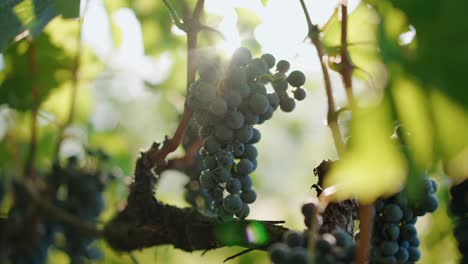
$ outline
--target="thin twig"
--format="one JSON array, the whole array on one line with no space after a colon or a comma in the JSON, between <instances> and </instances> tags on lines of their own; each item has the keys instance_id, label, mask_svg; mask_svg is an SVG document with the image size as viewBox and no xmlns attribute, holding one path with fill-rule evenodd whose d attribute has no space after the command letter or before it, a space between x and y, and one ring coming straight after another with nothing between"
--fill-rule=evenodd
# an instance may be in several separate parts
<instances>
[{"instance_id":1,"label":"thin twig","mask_svg":"<svg viewBox=\"0 0 468 264\"><path fill-rule=\"evenodd\" d=\"M353 94L352 77L352 73L354 66L350 58L347 44L348 22L348 17L347 0L343 0L341 6L341 17L342 21L341 26L341 51L340 74L341 74L345 90L351 110L354 110L356 106ZM356 249L356 264L363 264L368 263L368 258L370 250L370 242L372 235L372 225L373 219L372 210L373 204L368 205L360 203L359 207L360 231L360 242Z\"/></svg>"},{"instance_id":2,"label":"thin twig","mask_svg":"<svg viewBox=\"0 0 468 264\"><path fill-rule=\"evenodd\" d=\"M327 122L332 134L337 151L339 157L344 151L344 146L342 136L338 125L334 99L332 91L332 87L329 75L328 69L324 60L325 54L322 43L319 37L319 30L317 25L312 24L309 13L305 5L304 0L300 0L301 5L308 24L308 36L315 47L319 58L323 74L325 86L327 97L328 107Z\"/></svg>"},{"instance_id":3,"label":"thin twig","mask_svg":"<svg viewBox=\"0 0 468 264\"><path fill-rule=\"evenodd\" d=\"M353 94L352 81L352 77L353 65L350 58L349 53L347 46L348 18L347 1L343 0L341 7L341 17L342 21L341 26L341 54L340 71L343 81L349 105L354 109L355 102Z\"/></svg>"},{"instance_id":4,"label":"thin twig","mask_svg":"<svg viewBox=\"0 0 468 264\"><path fill-rule=\"evenodd\" d=\"M359 207L359 214L360 224L359 222L360 236L359 243L356 249L356 264L363 264L368 263L369 257L370 247L370 243L372 234L373 220L373 216L372 212L373 208L373 204L363 204L361 203Z\"/></svg>"},{"instance_id":5,"label":"thin twig","mask_svg":"<svg viewBox=\"0 0 468 264\"><path fill-rule=\"evenodd\" d=\"M236 258L243 255L255 250L256 249L246 249L242 251L225 259L223 262L224 263L228 261Z\"/></svg>"},{"instance_id":6,"label":"thin twig","mask_svg":"<svg viewBox=\"0 0 468 264\"><path fill-rule=\"evenodd\" d=\"M222 32L215 28L205 25L201 24L199 27L200 31L206 31L214 33L220 37L224 40L226 40L226 38L224 34Z\"/></svg>"}]
</instances>

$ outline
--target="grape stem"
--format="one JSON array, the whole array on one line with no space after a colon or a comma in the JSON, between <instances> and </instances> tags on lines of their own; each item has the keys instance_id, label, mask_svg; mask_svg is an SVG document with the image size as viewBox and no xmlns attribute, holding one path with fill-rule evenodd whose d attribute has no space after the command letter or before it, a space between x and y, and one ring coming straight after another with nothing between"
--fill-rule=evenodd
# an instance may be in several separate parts
<instances>
[{"instance_id":1,"label":"grape stem","mask_svg":"<svg viewBox=\"0 0 468 264\"><path fill-rule=\"evenodd\" d=\"M304 0L300 0L301 5L307 22L308 28L308 36L311 41L314 45L316 49L320 62L323 74L325 86L327 97L328 107L327 122L332 134L333 139L337 150L338 156L341 156L344 151L344 146L342 137L341 132L338 125L337 116L335 108L335 104L333 95L332 91L332 87L329 75L328 69L325 63L325 53L319 35L320 31L317 25L313 24L306 6Z\"/></svg>"},{"instance_id":2,"label":"grape stem","mask_svg":"<svg viewBox=\"0 0 468 264\"><path fill-rule=\"evenodd\" d=\"M347 0L343 0L340 5L341 9L341 17L342 21L341 26L341 51L340 72L351 111L354 110L356 106L353 94L352 77L352 73L354 66L349 55L347 39L348 27L348 17ZM360 233L360 242L356 249L356 264L363 264L368 263L370 248L370 241L372 236L373 214L372 216L373 203L367 204L359 203L359 217L360 221L359 225Z\"/></svg>"},{"instance_id":3,"label":"grape stem","mask_svg":"<svg viewBox=\"0 0 468 264\"><path fill-rule=\"evenodd\" d=\"M352 73L354 66L350 58L348 49L347 36L348 15L347 6L347 0L343 0L341 5L341 17L342 21L341 26L341 51L340 72L343 82L348 101L348 102L352 110L354 108L355 102L353 94L352 81Z\"/></svg>"},{"instance_id":4,"label":"grape stem","mask_svg":"<svg viewBox=\"0 0 468 264\"><path fill-rule=\"evenodd\" d=\"M183 24L186 25L187 45L187 79L186 90L188 96L189 92L190 84L195 81L196 73L196 51L198 40L198 34L200 30L200 25L199 21L203 10L204 0L198 0L191 16L185 15L183 19ZM166 157L170 153L176 150L180 143L184 134L191 116L192 112L188 107L186 101L184 104L184 109L183 113L173 137L166 140L161 148L150 148L145 155L146 157L145 167L151 170L155 164L161 163Z\"/></svg>"}]
</instances>

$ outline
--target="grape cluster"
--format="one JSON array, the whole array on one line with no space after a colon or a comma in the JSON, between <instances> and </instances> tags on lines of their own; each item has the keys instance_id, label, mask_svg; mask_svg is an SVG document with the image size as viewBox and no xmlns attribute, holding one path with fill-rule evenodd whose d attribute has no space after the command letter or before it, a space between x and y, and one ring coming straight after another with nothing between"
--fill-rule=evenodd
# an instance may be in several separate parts
<instances>
[{"instance_id":1,"label":"grape cluster","mask_svg":"<svg viewBox=\"0 0 468 264\"><path fill-rule=\"evenodd\" d=\"M109 158L102 150L87 150L86 164L81 164L76 157L72 156L62 165L58 161L54 163L50 172L45 177L50 194L53 194L51 201L55 207L59 207L85 222L96 223L98 217L104 207L104 200L103 193L107 183L111 180L116 178L116 170L110 170L104 165ZM46 264L49 247L57 242L54 238L58 232L63 234L65 244L57 244L58 248L63 250L70 256L70 263L75 264L85 263L89 260L100 258L102 253L91 245L95 238L84 234L79 230L68 225L64 225L48 218L39 217L36 223L38 234L36 241L30 245L16 247L12 250L11 257L12 263L18 264L29 263ZM23 185L16 182L13 186L15 204L8 215L15 224L11 227L10 234L13 238L14 243L20 245L24 236L22 232L30 227L30 205L33 204Z\"/></svg>"},{"instance_id":2,"label":"grape cluster","mask_svg":"<svg viewBox=\"0 0 468 264\"><path fill-rule=\"evenodd\" d=\"M235 215L241 219L247 217L250 210L248 205L256 201L257 195L252 188L252 181L250 174L257 168L257 148L253 145L260 141L261 135L254 125L261 124L272 117L274 111L280 108L287 113L295 109L295 100L301 100L305 98L305 92L301 87L305 82L305 75L299 71L293 71L286 77L290 64L286 61L278 62L275 75L268 71L275 66L275 58L269 54L264 54L259 58L252 58L251 52L245 48L239 48L234 54L228 66L224 68L218 60L205 60L199 63L198 71L200 78L191 85L187 104L193 112L192 117L199 129L199 135L203 140L203 146L200 151L203 158L204 169L200 175L200 183L212 199L211 205L215 213L223 219L229 219ZM288 92L289 84L295 88L292 98ZM274 90L268 94L266 86L269 82Z\"/></svg>"},{"instance_id":3,"label":"grape cluster","mask_svg":"<svg viewBox=\"0 0 468 264\"><path fill-rule=\"evenodd\" d=\"M308 230L301 234L301 233L289 230L284 234L282 243L273 244L268 250L270 259L274 264L305 264L310 263L310 258L314 258L314 263L328 264L343 263L353 263L354 260L355 244L352 237L345 231L341 229L336 229L329 233L319 234L316 240L312 256L308 250ZM302 212L304 216L306 225L309 226L313 211L316 206L312 203L303 205Z\"/></svg>"},{"instance_id":4,"label":"grape cluster","mask_svg":"<svg viewBox=\"0 0 468 264\"><path fill-rule=\"evenodd\" d=\"M454 231L454 235L458 243L458 248L462 256L460 263L464 264L468 263L468 180L463 181L463 182L453 186L450 189L451 198L450 205L450 210L453 215L454 219L455 226Z\"/></svg>"},{"instance_id":5,"label":"grape cluster","mask_svg":"<svg viewBox=\"0 0 468 264\"><path fill-rule=\"evenodd\" d=\"M403 191L391 197L384 199L379 199L375 204L375 211L371 255L371 263L390 263L414 263L420 259L420 252L418 248L420 243L415 226L418 217L435 211L438 206L438 201L435 195L438 186L434 180L424 177L424 186L423 197L414 203L410 202Z\"/></svg>"},{"instance_id":6,"label":"grape cluster","mask_svg":"<svg viewBox=\"0 0 468 264\"><path fill-rule=\"evenodd\" d=\"M68 160L68 163L64 169L65 175L61 174L63 186L67 189L67 195L61 204L65 210L86 222L91 223L95 223L104 206L104 199L103 195L105 179L105 175L101 175L101 171L92 171L80 169L76 159L73 157ZM66 245L65 250L70 257L72 263L83 263L85 259L94 259L99 258L101 254L98 249L89 246L96 238L89 236L65 224L62 228L64 236L66 240Z\"/></svg>"}]
</instances>

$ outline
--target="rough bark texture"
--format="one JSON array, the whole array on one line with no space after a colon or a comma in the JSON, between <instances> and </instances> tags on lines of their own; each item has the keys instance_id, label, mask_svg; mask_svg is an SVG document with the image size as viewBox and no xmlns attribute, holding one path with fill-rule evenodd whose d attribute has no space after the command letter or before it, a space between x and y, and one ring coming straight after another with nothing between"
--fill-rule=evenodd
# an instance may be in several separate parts
<instances>
[{"instance_id":1,"label":"rough bark texture","mask_svg":"<svg viewBox=\"0 0 468 264\"><path fill-rule=\"evenodd\" d=\"M341 228L347 232L352 235L354 234L354 221L358 219L358 212L359 206L356 200L346 200L341 202L335 203L330 203L323 214L323 222L320 228L319 233L328 233L332 231L337 228ZM314 173L318 178L317 183L312 186L317 192L317 196L319 196L323 189L322 187L324 178L333 162L331 161L323 161L314 169Z\"/></svg>"},{"instance_id":2,"label":"rough bark texture","mask_svg":"<svg viewBox=\"0 0 468 264\"><path fill-rule=\"evenodd\" d=\"M289 229L268 222L251 220L235 220L223 222L216 218L204 215L191 208L180 208L163 204L155 199L153 189L158 178L153 172L152 164L149 153L153 151L157 151L158 145L154 145L149 151L141 155L136 164L135 175L135 181L131 187L127 207L105 226L104 237L115 250L126 251L154 246L169 244L184 251L205 250L234 245L264 250L270 245L281 240L284 232ZM259 245L249 243L246 233L247 227L255 222L262 225L269 241L265 244ZM235 230L238 236L228 240L216 235L224 228L231 230Z\"/></svg>"}]
</instances>

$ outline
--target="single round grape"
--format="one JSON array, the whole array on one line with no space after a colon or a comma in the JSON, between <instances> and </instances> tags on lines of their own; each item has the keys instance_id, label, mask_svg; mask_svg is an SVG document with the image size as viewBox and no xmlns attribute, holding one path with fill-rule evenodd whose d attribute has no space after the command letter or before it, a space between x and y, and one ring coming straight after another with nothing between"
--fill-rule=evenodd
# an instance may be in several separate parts
<instances>
[{"instance_id":1,"label":"single round grape","mask_svg":"<svg viewBox=\"0 0 468 264\"><path fill-rule=\"evenodd\" d=\"M247 66L247 72L249 77L251 78L255 78L262 75L266 74L268 71L268 67L264 61L260 58L254 58Z\"/></svg>"},{"instance_id":2,"label":"single round grape","mask_svg":"<svg viewBox=\"0 0 468 264\"><path fill-rule=\"evenodd\" d=\"M422 205L426 212L431 213L437 210L438 206L438 200L436 196L432 194L428 195L424 198L423 203Z\"/></svg>"},{"instance_id":3,"label":"single round grape","mask_svg":"<svg viewBox=\"0 0 468 264\"><path fill-rule=\"evenodd\" d=\"M203 160L203 164L205 167L206 168L211 170L217 167L218 167L218 162L214 156L208 155Z\"/></svg>"},{"instance_id":4,"label":"single round grape","mask_svg":"<svg viewBox=\"0 0 468 264\"><path fill-rule=\"evenodd\" d=\"M248 49L244 47L240 47L234 51L231 61L232 64L238 66L244 66L248 64L252 59L252 55L249 49Z\"/></svg>"},{"instance_id":5,"label":"single round grape","mask_svg":"<svg viewBox=\"0 0 468 264\"><path fill-rule=\"evenodd\" d=\"M238 160L240 161L236 164L236 171L237 171L239 175L247 175L253 172L253 165L251 161L247 159L243 158L245 159Z\"/></svg>"},{"instance_id":6,"label":"single round grape","mask_svg":"<svg viewBox=\"0 0 468 264\"><path fill-rule=\"evenodd\" d=\"M389 240L397 240L400 234L400 228L395 224L384 225L382 232L383 232L384 239L385 238Z\"/></svg>"},{"instance_id":7,"label":"single round grape","mask_svg":"<svg viewBox=\"0 0 468 264\"><path fill-rule=\"evenodd\" d=\"M421 256L419 251L418 248L414 247L409 247L408 250L409 256L409 260L407 261L411 262L415 262L419 260Z\"/></svg>"},{"instance_id":8,"label":"single round grape","mask_svg":"<svg viewBox=\"0 0 468 264\"><path fill-rule=\"evenodd\" d=\"M223 207L227 212L234 213L239 212L242 208L243 202L242 204L241 198L237 195L229 194L231 195L226 196L223 201Z\"/></svg>"},{"instance_id":9,"label":"single round grape","mask_svg":"<svg viewBox=\"0 0 468 264\"><path fill-rule=\"evenodd\" d=\"M189 94L189 96L187 98L187 106L193 111L197 111L203 108L204 106L204 104L200 102L196 96L191 94Z\"/></svg>"},{"instance_id":10,"label":"single round grape","mask_svg":"<svg viewBox=\"0 0 468 264\"><path fill-rule=\"evenodd\" d=\"M253 183L251 177L249 175L243 176L245 177L240 178L241 186L241 190L243 191L247 191L251 189L253 185Z\"/></svg>"},{"instance_id":11,"label":"single round grape","mask_svg":"<svg viewBox=\"0 0 468 264\"><path fill-rule=\"evenodd\" d=\"M217 167L216 169L212 170L213 179L219 183L224 183L228 181L231 177L230 171L227 169L223 167Z\"/></svg>"},{"instance_id":12,"label":"single round grape","mask_svg":"<svg viewBox=\"0 0 468 264\"><path fill-rule=\"evenodd\" d=\"M292 248L295 247L301 247L304 243L304 239L302 235L298 232L291 230L287 230L283 235L283 240L288 246Z\"/></svg>"},{"instance_id":13,"label":"single round grape","mask_svg":"<svg viewBox=\"0 0 468 264\"><path fill-rule=\"evenodd\" d=\"M300 87L303 85L304 85L306 78L303 72L299 71L294 71L290 73L287 79L288 82L291 86L299 88Z\"/></svg>"},{"instance_id":14,"label":"single round grape","mask_svg":"<svg viewBox=\"0 0 468 264\"><path fill-rule=\"evenodd\" d=\"M289 97L282 97L280 101L280 109L285 112L292 112L295 108L296 104L294 99Z\"/></svg>"},{"instance_id":15,"label":"single round grape","mask_svg":"<svg viewBox=\"0 0 468 264\"><path fill-rule=\"evenodd\" d=\"M291 255L291 251L285 244L281 243L276 243L271 246L268 250L269 256L272 262L276 264L285 264L289 263Z\"/></svg>"},{"instance_id":16,"label":"single round grape","mask_svg":"<svg viewBox=\"0 0 468 264\"><path fill-rule=\"evenodd\" d=\"M390 222L394 222L396 223L400 221L403 217L403 212L399 206L395 204L391 203L393 204L387 204L384 209L383 212L383 216L386 221Z\"/></svg>"},{"instance_id":17,"label":"single round grape","mask_svg":"<svg viewBox=\"0 0 468 264\"><path fill-rule=\"evenodd\" d=\"M410 245L409 241L405 240L400 240L399 243L400 247L407 249L411 246Z\"/></svg>"},{"instance_id":18,"label":"single round grape","mask_svg":"<svg viewBox=\"0 0 468 264\"><path fill-rule=\"evenodd\" d=\"M209 107L210 112L215 115L218 116L224 116L228 109L226 101L222 98L221 97L217 97L217 98L210 102Z\"/></svg>"},{"instance_id":19,"label":"single round grape","mask_svg":"<svg viewBox=\"0 0 468 264\"><path fill-rule=\"evenodd\" d=\"M399 246L398 243L391 241L385 241L381 243L380 248L380 252L385 256L391 256L395 255L398 251L399 250Z\"/></svg>"},{"instance_id":20,"label":"single round grape","mask_svg":"<svg viewBox=\"0 0 468 264\"><path fill-rule=\"evenodd\" d=\"M351 235L348 234L348 233L341 229L334 229L331 234L335 237L336 241L336 244L341 247L345 247L349 246L353 243Z\"/></svg>"},{"instance_id":21,"label":"single round grape","mask_svg":"<svg viewBox=\"0 0 468 264\"><path fill-rule=\"evenodd\" d=\"M223 166L227 167L231 166L234 162L234 157L232 153L230 151L226 150L221 150L216 153L216 157L219 164Z\"/></svg>"},{"instance_id":22,"label":"single round grape","mask_svg":"<svg viewBox=\"0 0 468 264\"><path fill-rule=\"evenodd\" d=\"M249 145L250 144L254 144L259 142L261 138L261 134L259 130L255 128L252 128L252 136L249 142L248 140Z\"/></svg>"},{"instance_id":23,"label":"single round grape","mask_svg":"<svg viewBox=\"0 0 468 264\"><path fill-rule=\"evenodd\" d=\"M225 120L225 124L230 128L233 129L237 129L241 128L244 124L244 117L241 113L237 111L233 111L233 112L228 113Z\"/></svg>"},{"instance_id":24,"label":"single round grape","mask_svg":"<svg viewBox=\"0 0 468 264\"><path fill-rule=\"evenodd\" d=\"M288 81L284 79L278 78L280 79L276 79L272 82L272 86L275 91L279 93L281 92L285 92L287 90L288 86Z\"/></svg>"},{"instance_id":25,"label":"single round grape","mask_svg":"<svg viewBox=\"0 0 468 264\"><path fill-rule=\"evenodd\" d=\"M288 61L284 60L280 60L276 65L276 69L279 73L283 73L283 74L287 72L290 68L290 63Z\"/></svg>"},{"instance_id":26,"label":"single round grape","mask_svg":"<svg viewBox=\"0 0 468 264\"><path fill-rule=\"evenodd\" d=\"M400 263L406 263L409 259L409 253L407 249L402 247L401 246L395 256L399 264Z\"/></svg>"},{"instance_id":27,"label":"single round grape","mask_svg":"<svg viewBox=\"0 0 468 264\"><path fill-rule=\"evenodd\" d=\"M300 101L304 100L306 96L306 92L305 89L301 88L296 88L296 90L294 90L293 94L295 99L299 101Z\"/></svg>"},{"instance_id":28,"label":"single round grape","mask_svg":"<svg viewBox=\"0 0 468 264\"><path fill-rule=\"evenodd\" d=\"M245 203L243 203L242 208L239 212L235 213L236 216L240 219L244 219L249 215L250 211L250 210L249 206Z\"/></svg>"},{"instance_id":29,"label":"single round grape","mask_svg":"<svg viewBox=\"0 0 468 264\"><path fill-rule=\"evenodd\" d=\"M256 93L261 94L266 96L267 95L267 91L265 86L261 84L257 83L253 83L255 84L251 84L251 89L252 93Z\"/></svg>"},{"instance_id":30,"label":"single round grape","mask_svg":"<svg viewBox=\"0 0 468 264\"><path fill-rule=\"evenodd\" d=\"M258 165L258 161L256 160L251 160L251 161L253 165L253 170L255 171Z\"/></svg>"},{"instance_id":31,"label":"single round grape","mask_svg":"<svg viewBox=\"0 0 468 264\"><path fill-rule=\"evenodd\" d=\"M235 158L239 158L240 157L244 154L245 150L245 145L242 143L236 142L231 145L231 150Z\"/></svg>"},{"instance_id":32,"label":"single round grape","mask_svg":"<svg viewBox=\"0 0 468 264\"><path fill-rule=\"evenodd\" d=\"M223 125L219 125L215 127L215 137L221 141L226 141L224 142L231 141L234 137L234 131L231 129Z\"/></svg>"},{"instance_id":33,"label":"single round grape","mask_svg":"<svg viewBox=\"0 0 468 264\"><path fill-rule=\"evenodd\" d=\"M244 83L236 87L236 89L239 94L242 98L245 98L249 96L251 91L251 87L246 83Z\"/></svg>"},{"instance_id":34,"label":"single round grape","mask_svg":"<svg viewBox=\"0 0 468 264\"><path fill-rule=\"evenodd\" d=\"M244 147L244 151L243 156L251 161L256 159L258 155L258 152L255 146L251 144L245 144Z\"/></svg>"},{"instance_id":35,"label":"single round grape","mask_svg":"<svg viewBox=\"0 0 468 264\"><path fill-rule=\"evenodd\" d=\"M197 98L200 102L205 104L210 102L216 98L216 88L213 84L206 82L202 81L198 81L194 83L195 85L195 91Z\"/></svg>"},{"instance_id":36,"label":"single round grape","mask_svg":"<svg viewBox=\"0 0 468 264\"><path fill-rule=\"evenodd\" d=\"M414 225L412 224L406 224L402 226L400 231L401 233L401 239L403 239L409 241L412 237L417 235L417 231Z\"/></svg>"},{"instance_id":37,"label":"single round grape","mask_svg":"<svg viewBox=\"0 0 468 264\"><path fill-rule=\"evenodd\" d=\"M410 246L417 247L420 245L420 241L418 237L416 235L414 236L409 240Z\"/></svg>"},{"instance_id":38,"label":"single round grape","mask_svg":"<svg viewBox=\"0 0 468 264\"><path fill-rule=\"evenodd\" d=\"M241 182L236 178L230 178L227 182L225 187L227 191L231 194L237 194L240 192L241 188Z\"/></svg>"},{"instance_id":39,"label":"single round grape","mask_svg":"<svg viewBox=\"0 0 468 264\"><path fill-rule=\"evenodd\" d=\"M247 75L244 69L240 67L231 67L228 72L228 75L227 80L230 86L238 86L246 82L247 80Z\"/></svg>"},{"instance_id":40,"label":"single round grape","mask_svg":"<svg viewBox=\"0 0 468 264\"><path fill-rule=\"evenodd\" d=\"M237 108L242 102L242 98L239 92L238 92L234 90L226 90L228 91L223 91L223 97L227 104L229 108Z\"/></svg>"},{"instance_id":41,"label":"single round grape","mask_svg":"<svg viewBox=\"0 0 468 264\"><path fill-rule=\"evenodd\" d=\"M269 102L266 96L257 93L250 97L249 102L250 109L255 113L258 114L262 114L267 111L269 104Z\"/></svg>"},{"instance_id":42,"label":"single round grape","mask_svg":"<svg viewBox=\"0 0 468 264\"><path fill-rule=\"evenodd\" d=\"M242 201L248 204L254 203L257 197L257 196L256 192L252 189L249 190L241 193L241 197Z\"/></svg>"},{"instance_id":43,"label":"single round grape","mask_svg":"<svg viewBox=\"0 0 468 264\"><path fill-rule=\"evenodd\" d=\"M261 56L261 59L263 59L268 68L269 69L273 68L275 65L276 61L273 55L266 53Z\"/></svg>"},{"instance_id":44,"label":"single round grape","mask_svg":"<svg viewBox=\"0 0 468 264\"><path fill-rule=\"evenodd\" d=\"M206 170L202 172L200 176L200 182L202 186L206 189L213 189L218 185L216 181L215 181L211 172L212 171Z\"/></svg>"},{"instance_id":45,"label":"single round grape","mask_svg":"<svg viewBox=\"0 0 468 264\"><path fill-rule=\"evenodd\" d=\"M216 83L217 80L219 76L219 62L218 58L212 58L208 59L198 60L197 67L198 65L198 72L201 80L212 83Z\"/></svg>"},{"instance_id":46,"label":"single round grape","mask_svg":"<svg viewBox=\"0 0 468 264\"><path fill-rule=\"evenodd\" d=\"M243 113L244 115L245 123L248 125L254 125L258 123L259 119L259 115L253 113L249 111Z\"/></svg>"},{"instance_id":47,"label":"single round grape","mask_svg":"<svg viewBox=\"0 0 468 264\"><path fill-rule=\"evenodd\" d=\"M203 147L207 150L207 151L209 154L213 154L217 152L220 147L220 143L218 141L215 137L216 136L210 136L205 139Z\"/></svg>"},{"instance_id":48,"label":"single round grape","mask_svg":"<svg viewBox=\"0 0 468 264\"><path fill-rule=\"evenodd\" d=\"M275 110L277 109L280 103L280 99L278 95L276 93L272 93L267 95L267 100L268 98L271 107Z\"/></svg>"},{"instance_id":49,"label":"single round grape","mask_svg":"<svg viewBox=\"0 0 468 264\"><path fill-rule=\"evenodd\" d=\"M260 120L265 121L271 119L273 115L274 111L272 107L268 107L267 111L264 113L260 115Z\"/></svg>"},{"instance_id":50,"label":"single round grape","mask_svg":"<svg viewBox=\"0 0 468 264\"><path fill-rule=\"evenodd\" d=\"M255 135L255 128L253 128L250 126L244 125L244 126L237 130L236 130L235 134L235 138L240 142L242 143L246 143L252 140L252 139Z\"/></svg>"}]
</instances>

